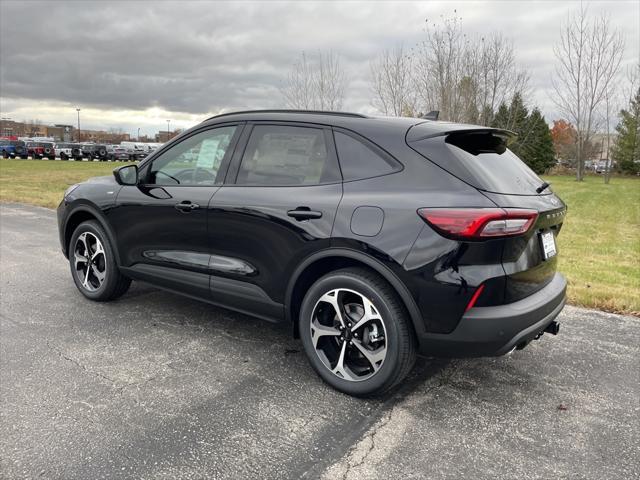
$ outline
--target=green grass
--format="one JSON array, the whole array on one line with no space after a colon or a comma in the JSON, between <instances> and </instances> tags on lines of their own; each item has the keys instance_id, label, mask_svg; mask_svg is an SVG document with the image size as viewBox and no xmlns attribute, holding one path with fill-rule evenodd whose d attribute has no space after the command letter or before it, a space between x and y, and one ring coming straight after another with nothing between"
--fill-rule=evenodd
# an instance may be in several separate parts
<instances>
[{"instance_id":1,"label":"green grass","mask_svg":"<svg viewBox=\"0 0 640 480\"><path fill-rule=\"evenodd\" d=\"M613 177L609 185L605 185L601 176L587 176L583 182L576 182L572 176L549 176L544 179L552 184L552 189L568 204L568 214L558 238L559 258L559 269L569 280L568 296L571 304L620 313L630 313L640 317L640 179L631 177Z\"/></svg>"},{"instance_id":2,"label":"green grass","mask_svg":"<svg viewBox=\"0 0 640 480\"><path fill-rule=\"evenodd\" d=\"M576 305L622 313L629 313L640 316L640 179L613 177L609 185L604 185L602 177L590 176L583 182L576 182L572 176L551 176L546 179L568 205L568 215L558 239L559 255L559 270L567 276L569 283L569 302ZM0 164L0 201L29 203L54 209L60 201L64 191L68 186L93 176L110 175L113 168L124 163L104 162L88 162L7 160L1 159Z\"/></svg>"},{"instance_id":3,"label":"green grass","mask_svg":"<svg viewBox=\"0 0 640 480\"><path fill-rule=\"evenodd\" d=\"M125 162L52 161L48 160L22 160L0 159L0 201L27 203L55 209L61 200L64 192L69 186L91 177L109 175L116 166L124 165Z\"/></svg>"}]
</instances>

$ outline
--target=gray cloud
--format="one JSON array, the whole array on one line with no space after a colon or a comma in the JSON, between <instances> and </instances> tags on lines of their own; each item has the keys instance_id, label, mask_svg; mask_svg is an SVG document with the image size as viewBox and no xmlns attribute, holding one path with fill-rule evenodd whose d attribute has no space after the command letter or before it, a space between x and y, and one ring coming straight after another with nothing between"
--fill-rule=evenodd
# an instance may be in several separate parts
<instances>
[{"instance_id":1,"label":"gray cloud","mask_svg":"<svg viewBox=\"0 0 640 480\"><path fill-rule=\"evenodd\" d=\"M105 109L144 110L155 106L169 111L202 114L223 109L279 107L282 103L279 88L288 70L301 51L332 50L339 53L350 80L345 106L351 110L371 111L368 81L370 60L382 49L402 42L409 47L421 40L425 17L433 20L452 13L453 4L449 2L397 3L371 3L181 2L52 2L43 3L27 2L0 2L0 96L17 102L21 99L67 103ZM576 2L463 2L457 7L467 31L483 35L497 29L514 39L519 60L530 70L537 101L549 112L553 110L545 90L549 87L553 60L552 46L568 8L578 6ZM638 58L638 2L608 2L593 5L594 10L606 8L628 38L627 63Z\"/></svg>"}]
</instances>

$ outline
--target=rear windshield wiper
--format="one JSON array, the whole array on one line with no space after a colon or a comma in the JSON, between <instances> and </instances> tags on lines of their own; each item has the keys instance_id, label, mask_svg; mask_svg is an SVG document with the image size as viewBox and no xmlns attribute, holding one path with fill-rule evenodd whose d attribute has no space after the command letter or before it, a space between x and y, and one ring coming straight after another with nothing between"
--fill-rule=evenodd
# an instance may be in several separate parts
<instances>
[{"instance_id":1,"label":"rear windshield wiper","mask_svg":"<svg viewBox=\"0 0 640 480\"><path fill-rule=\"evenodd\" d=\"M544 182L537 188L536 189L536 193L540 194L550 186L550 183L546 182Z\"/></svg>"}]
</instances>

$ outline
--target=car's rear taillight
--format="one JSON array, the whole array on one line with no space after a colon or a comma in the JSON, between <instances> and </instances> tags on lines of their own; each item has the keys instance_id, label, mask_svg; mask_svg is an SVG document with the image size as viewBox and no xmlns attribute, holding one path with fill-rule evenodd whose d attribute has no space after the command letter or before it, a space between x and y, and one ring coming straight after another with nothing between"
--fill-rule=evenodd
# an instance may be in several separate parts
<instances>
[{"instance_id":1,"label":"car's rear taillight","mask_svg":"<svg viewBox=\"0 0 640 480\"><path fill-rule=\"evenodd\" d=\"M519 235L526 233L535 222L538 215L536 210L505 208L424 208L418 210L418 214L437 231L445 237L464 240L474 240Z\"/></svg>"}]
</instances>

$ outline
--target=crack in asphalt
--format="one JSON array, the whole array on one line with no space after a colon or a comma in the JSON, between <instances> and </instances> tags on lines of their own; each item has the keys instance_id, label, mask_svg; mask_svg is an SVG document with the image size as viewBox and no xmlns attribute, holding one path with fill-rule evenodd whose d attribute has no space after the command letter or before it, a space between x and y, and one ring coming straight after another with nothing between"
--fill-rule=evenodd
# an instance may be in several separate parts
<instances>
[{"instance_id":1,"label":"crack in asphalt","mask_svg":"<svg viewBox=\"0 0 640 480\"><path fill-rule=\"evenodd\" d=\"M48 339L46 343L47 348L57 354L61 358L75 365L88 374L98 378L106 380L111 383L111 387L117 390L118 394L122 395L125 389L134 386L140 387L145 384L153 381L162 376L159 373L149 378L119 385L120 382L108 376L87 367L87 366L75 359L66 355L60 350L50 344Z\"/></svg>"},{"instance_id":2,"label":"crack in asphalt","mask_svg":"<svg viewBox=\"0 0 640 480\"><path fill-rule=\"evenodd\" d=\"M50 344L49 340L47 340L46 345L48 349L54 352L61 358L72 363L80 368L87 373L96 377L101 378L110 382L115 389L117 385L117 381L99 372L97 372L88 368L77 360L73 358L67 356L61 351Z\"/></svg>"},{"instance_id":3,"label":"crack in asphalt","mask_svg":"<svg viewBox=\"0 0 640 480\"><path fill-rule=\"evenodd\" d=\"M341 480L347 480L350 474L364 464L376 448L376 437L393 419L394 413L397 409L410 395L423 378L425 372L421 372L409 388L406 389L388 406L389 410L371 429L364 437L353 445L346 457L346 468L341 477ZM447 385L456 373L456 365L452 362L447 369L448 373L445 375L441 375L439 380L433 385L422 391L421 394L427 395L438 389ZM352 463L351 459L355 454L362 443L368 440L370 441L369 448L356 463ZM329 467L324 473L328 473Z\"/></svg>"}]
</instances>

